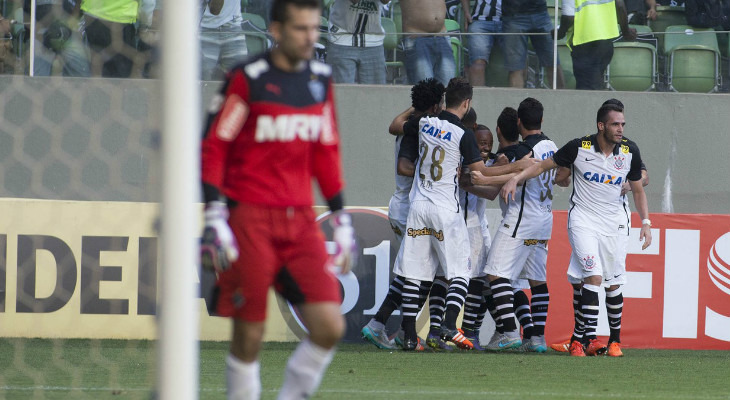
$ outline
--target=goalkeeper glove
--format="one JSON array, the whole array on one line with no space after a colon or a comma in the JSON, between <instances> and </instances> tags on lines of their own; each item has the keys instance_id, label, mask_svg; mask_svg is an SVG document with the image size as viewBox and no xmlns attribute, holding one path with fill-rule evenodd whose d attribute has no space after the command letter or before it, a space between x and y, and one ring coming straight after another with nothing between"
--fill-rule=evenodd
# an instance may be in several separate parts
<instances>
[{"instance_id":1,"label":"goalkeeper glove","mask_svg":"<svg viewBox=\"0 0 730 400\"><path fill-rule=\"evenodd\" d=\"M231 263L237 260L239 253L232 231L227 222L228 214L228 210L225 204L220 201L214 201L207 204L204 214L205 218L205 224L200 247L202 268L221 272L230 268Z\"/></svg>"},{"instance_id":2,"label":"goalkeeper glove","mask_svg":"<svg viewBox=\"0 0 730 400\"><path fill-rule=\"evenodd\" d=\"M355 232L351 222L351 216L343 211L334 213L334 217L330 221L333 232L333 239L336 245L336 248L332 258L333 263L340 268L340 274L347 274L356 263L358 251L355 236Z\"/></svg>"}]
</instances>

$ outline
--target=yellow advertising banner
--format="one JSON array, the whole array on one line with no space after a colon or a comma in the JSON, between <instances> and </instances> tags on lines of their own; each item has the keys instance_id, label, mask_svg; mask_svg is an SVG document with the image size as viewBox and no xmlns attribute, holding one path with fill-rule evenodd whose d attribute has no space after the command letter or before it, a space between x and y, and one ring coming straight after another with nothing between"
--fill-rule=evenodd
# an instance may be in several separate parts
<instances>
[{"instance_id":1,"label":"yellow advertising banner","mask_svg":"<svg viewBox=\"0 0 730 400\"><path fill-rule=\"evenodd\" d=\"M3 210L0 221L0 336L7 337L155 339L156 323L158 268L158 242L155 228L158 215L158 205L153 203L54 201L27 199L1 199L0 204ZM288 327L273 291L270 297L265 339L271 341L292 341L298 338ZM200 299L200 340L229 340L230 323L227 319L209 316L204 300Z\"/></svg>"}]
</instances>

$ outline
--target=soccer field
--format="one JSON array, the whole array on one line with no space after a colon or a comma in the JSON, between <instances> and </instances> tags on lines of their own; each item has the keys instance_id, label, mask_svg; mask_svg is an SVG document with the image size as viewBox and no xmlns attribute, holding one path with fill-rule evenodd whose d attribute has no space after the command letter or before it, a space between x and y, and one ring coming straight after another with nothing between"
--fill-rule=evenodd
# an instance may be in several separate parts
<instances>
[{"instance_id":1,"label":"soccer field","mask_svg":"<svg viewBox=\"0 0 730 400\"><path fill-rule=\"evenodd\" d=\"M604 357L576 359L551 351L543 355L519 353L499 354L471 352L437 353L411 353L383 351L367 344L342 344L320 387L315 399L594 399L730 399L730 351L649 350L627 349L622 359ZM153 399L155 343L150 341L0 339L0 399ZM200 349L200 399L225 399L224 363L228 343L202 342ZM282 381L284 364L296 343L266 343L262 356L263 399L273 399Z\"/></svg>"}]
</instances>

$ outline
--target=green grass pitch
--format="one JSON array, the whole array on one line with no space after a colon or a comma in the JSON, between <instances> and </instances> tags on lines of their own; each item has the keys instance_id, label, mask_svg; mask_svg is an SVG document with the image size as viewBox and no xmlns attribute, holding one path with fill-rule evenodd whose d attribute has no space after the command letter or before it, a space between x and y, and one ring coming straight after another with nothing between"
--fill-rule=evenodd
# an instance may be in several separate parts
<instances>
[{"instance_id":1,"label":"green grass pitch","mask_svg":"<svg viewBox=\"0 0 730 400\"><path fill-rule=\"evenodd\" d=\"M577 359L551 351L543 355L513 352L500 354L456 351L452 353L406 353L399 351L384 351L364 344L342 344L314 399L620 399L730 399L730 351L652 350L626 349L624 358L592 357ZM0 339L0 399L153 399L155 343L148 341L93 340ZM225 399L224 360L227 350L227 343L203 342L200 347L200 399ZM274 399L282 380L285 363L296 343L266 343L261 356L263 399Z\"/></svg>"}]
</instances>

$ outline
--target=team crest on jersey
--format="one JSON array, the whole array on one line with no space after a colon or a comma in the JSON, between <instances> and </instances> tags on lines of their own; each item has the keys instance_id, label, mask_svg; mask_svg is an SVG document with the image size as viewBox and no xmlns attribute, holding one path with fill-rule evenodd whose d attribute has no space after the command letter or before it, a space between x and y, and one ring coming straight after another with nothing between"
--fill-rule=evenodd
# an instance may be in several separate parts
<instances>
[{"instance_id":1,"label":"team crest on jersey","mask_svg":"<svg viewBox=\"0 0 730 400\"><path fill-rule=\"evenodd\" d=\"M584 264L586 268L590 270L594 268L595 265L594 256L588 256L584 258L583 257Z\"/></svg>"},{"instance_id":2,"label":"team crest on jersey","mask_svg":"<svg viewBox=\"0 0 730 400\"><path fill-rule=\"evenodd\" d=\"M621 145L621 152L625 154L628 154L629 152L629 147L626 145Z\"/></svg>"},{"instance_id":3,"label":"team crest on jersey","mask_svg":"<svg viewBox=\"0 0 730 400\"><path fill-rule=\"evenodd\" d=\"M618 170L619 170L623 169L624 165L625 157L619 156L614 156L614 167Z\"/></svg>"},{"instance_id":4,"label":"team crest on jersey","mask_svg":"<svg viewBox=\"0 0 730 400\"><path fill-rule=\"evenodd\" d=\"M311 80L308 83L308 87L311 94L315 101L320 102L324 101L325 88L323 83L315 77L313 76Z\"/></svg>"},{"instance_id":5,"label":"team crest on jersey","mask_svg":"<svg viewBox=\"0 0 730 400\"><path fill-rule=\"evenodd\" d=\"M591 147L591 141L582 141L582 148L585 149L590 149Z\"/></svg>"}]
</instances>

